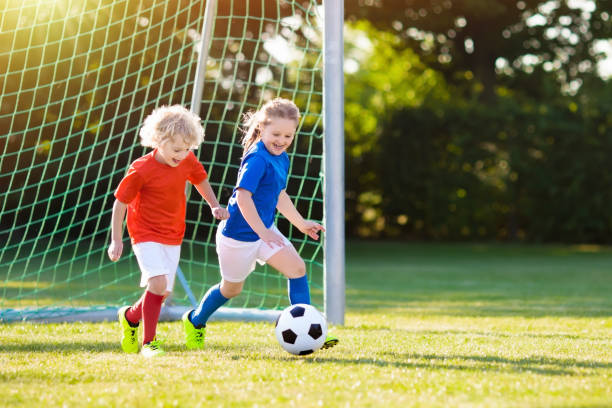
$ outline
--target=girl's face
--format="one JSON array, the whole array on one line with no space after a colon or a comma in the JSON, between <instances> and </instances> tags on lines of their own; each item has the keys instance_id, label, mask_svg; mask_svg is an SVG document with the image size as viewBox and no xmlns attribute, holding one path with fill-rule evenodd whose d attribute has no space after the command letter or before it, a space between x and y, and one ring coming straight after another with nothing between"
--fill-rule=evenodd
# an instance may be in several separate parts
<instances>
[{"instance_id":1,"label":"girl's face","mask_svg":"<svg viewBox=\"0 0 612 408\"><path fill-rule=\"evenodd\" d=\"M155 157L156 160L161 163L173 167L178 166L182 160L186 158L192 147L184 142L182 138L176 137L175 138L164 140L158 147Z\"/></svg>"},{"instance_id":2,"label":"girl's face","mask_svg":"<svg viewBox=\"0 0 612 408\"><path fill-rule=\"evenodd\" d=\"M297 127L297 122L291 119L279 118L271 118L267 124L261 126L261 139L269 153L276 155L280 155L288 149L294 138Z\"/></svg>"}]
</instances>

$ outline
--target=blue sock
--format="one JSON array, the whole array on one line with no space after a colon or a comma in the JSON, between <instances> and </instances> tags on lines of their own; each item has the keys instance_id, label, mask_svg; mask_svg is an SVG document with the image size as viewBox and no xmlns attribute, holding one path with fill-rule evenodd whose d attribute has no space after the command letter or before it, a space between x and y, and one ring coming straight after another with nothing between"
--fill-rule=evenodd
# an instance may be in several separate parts
<instances>
[{"instance_id":1,"label":"blue sock","mask_svg":"<svg viewBox=\"0 0 612 408\"><path fill-rule=\"evenodd\" d=\"M223 296L220 290L220 284L217 284L209 289L201 301L198 307L193 311L189 317L190 320L196 328L200 328L206 325L206 323L211 315L220 307L228 301L229 299Z\"/></svg>"},{"instance_id":2,"label":"blue sock","mask_svg":"<svg viewBox=\"0 0 612 408\"><path fill-rule=\"evenodd\" d=\"M288 286L289 298L291 305L299 303L304 304L311 304L310 298L309 287L307 276L307 274L299 278L288 279Z\"/></svg>"}]
</instances>

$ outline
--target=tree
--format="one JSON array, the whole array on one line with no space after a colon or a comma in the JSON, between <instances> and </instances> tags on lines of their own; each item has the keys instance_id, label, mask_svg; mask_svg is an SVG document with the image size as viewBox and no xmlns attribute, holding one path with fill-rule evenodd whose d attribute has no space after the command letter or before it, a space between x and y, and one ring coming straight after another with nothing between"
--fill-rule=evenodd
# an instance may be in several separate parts
<instances>
[{"instance_id":1,"label":"tree","mask_svg":"<svg viewBox=\"0 0 612 408\"><path fill-rule=\"evenodd\" d=\"M543 71L554 75L565 91L574 92L580 87L585 75L591 75L597 70L597 62L605 56L596 51L597 42L612 37L612 0L560 0L552 1L530 0L465 0L461 1L443 0L359 0L345 4L348 20L365 18L381 29L392 31L405 40L407 46L418 52L428 65L445 73L449 82L453 83L473 76L477 82L476 92L481 100L491 102L495 100L496 87L501 79L523 72L530 73L540 66ZM462 71L467 73L467 77L455 75Z\"/></svg>"},{"instance_id":2,"label":"tree","mask_svg":"<svg viewBox=\"0 0 612 408\"><path fill-rule=\"evenodd\" d=\"M577 242L609 242L612 220L605 206L610 200L607 154L612 147L610 81L605 81L592 72L581 72L582 85L574 96L562 91L556 71L546 70L543 63L510 71L495 70L494 104L478 101L478 81L469 81L469 69L453 71L456 61L443 65L438 60L425 64L434 54L424 54L421 47L417 54L397 33L378 30L368 23L361 22L346 24L345 65L346 75L345 98L347 154L347 231L350 235L422 239L486 239Z\"/></svg>"},{"instance_id":3,"label":"tree","mask_svg":"<svg viewBox=\"0 0 612 408\"><path fill-rule=\"evenodd\" d=\"M384 227L380 223L380 185L376 161L380 159L380 143L381 135L384 131L383 125L394 112L403 108L415 108L432 101L449 100L450 96L442 75L424 65L418 56L411 50L404 47L402 41L394 34L377 30L368 22L362 21L358 23L346 25L345 48L345 130L347 174L346 190L347 202L347 229L349 234L373 235L371 232Z\"/></svg>"}]
</instances>

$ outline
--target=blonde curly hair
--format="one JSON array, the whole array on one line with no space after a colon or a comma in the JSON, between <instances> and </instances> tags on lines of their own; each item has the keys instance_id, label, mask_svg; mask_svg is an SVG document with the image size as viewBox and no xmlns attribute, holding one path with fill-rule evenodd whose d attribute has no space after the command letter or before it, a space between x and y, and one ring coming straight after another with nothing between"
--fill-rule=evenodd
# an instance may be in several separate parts
<instances>
[{"instance_id":1,"label":"blonde curly hair","mask_svg":"<svg viewBox=\"0 0 612 408\"><path fill-rule=\"evenodd\" d=\"M173 140L178 137L193 149L197 149L202 142L204 137L204 131L202 126L200 117L180 105L173 105L171 106L162 106L154 109L152 113L145 118L143 125L139 133L140 137L140 142L142 146L157 148L164 142L168 140Z\"/></svg>"}]
</instances>

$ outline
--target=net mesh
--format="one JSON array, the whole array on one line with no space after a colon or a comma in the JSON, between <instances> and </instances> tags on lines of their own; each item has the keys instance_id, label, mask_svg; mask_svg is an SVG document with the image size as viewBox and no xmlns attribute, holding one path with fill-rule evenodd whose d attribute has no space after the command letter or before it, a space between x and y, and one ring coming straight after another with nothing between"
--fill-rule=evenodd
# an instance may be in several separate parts
<instances>
[{"instance_id":1,"label":"net mesh","mask_svg":"<svg viewBox=\"0 0 612 408\"><path fill-rule=\"evenodd\" d=\"M0 173L0 294L0 321L72 314L86 310L108 309L134 302L141 294L139 270L126 235L123 258L114 264L107 258L113 193L131 162L149 151L138 144L138 130L145 117L157 106L175 104L190 105L199 54L205 3L201 1L41 0L4 0L0 17ZM293 99L303 113L290 155L291 167L287 191L304 218L322 220L322 31L318 1L227 0L219 2L215 12L200 110L206 134L204 144L195 152L209 173L209 180L222 205L226 205L235 182L242 152L238 127L242 114L277 96ZM204 200L188 188L187 219L180 268L193 295L198 299L220 278L214 244L216 225ZM243 293L230 301L229 307L275 309L287 305L286 279L267 267L258 266L246 283ZM306 261L314 304L322 304L322 245L305 237L280 216L276 224L291 240ZM189 293L178 281L171 301L178 305L190 305Z\"/></svg>"}]
</instances>

